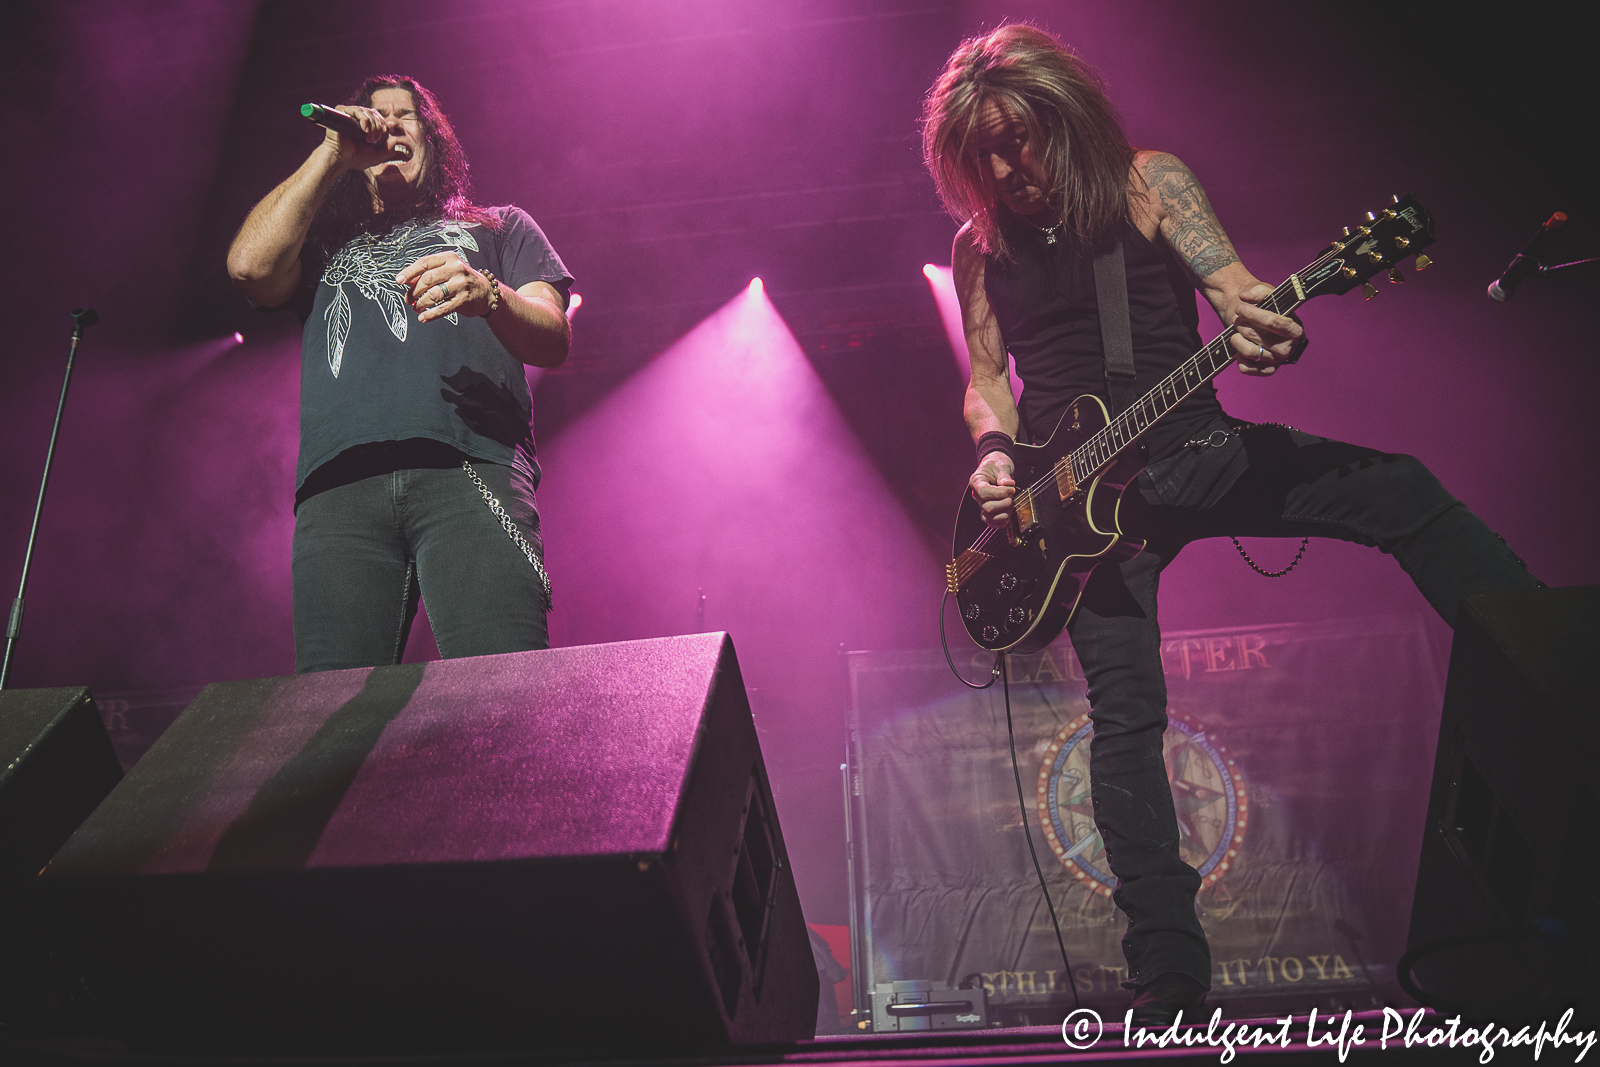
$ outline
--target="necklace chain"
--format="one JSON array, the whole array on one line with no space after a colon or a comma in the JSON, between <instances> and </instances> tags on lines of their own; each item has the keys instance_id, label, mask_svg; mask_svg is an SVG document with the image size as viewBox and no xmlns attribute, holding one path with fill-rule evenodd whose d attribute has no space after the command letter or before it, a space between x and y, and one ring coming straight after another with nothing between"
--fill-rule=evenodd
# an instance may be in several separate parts
<instances>
[{"instance_id":1,"label":"necklace chain","mask_svg":"<svg viewBox=\"0 0 1600 1067\"><path fill-rule=\"evenodd\" d=\"M1053 245L1058 242L1058 238L1064 226L1064 222L1060 221L1047 227L1039 226L1024 219L1024 221L1043 235L1047 245Z\"/></svg>"}]
</instances>

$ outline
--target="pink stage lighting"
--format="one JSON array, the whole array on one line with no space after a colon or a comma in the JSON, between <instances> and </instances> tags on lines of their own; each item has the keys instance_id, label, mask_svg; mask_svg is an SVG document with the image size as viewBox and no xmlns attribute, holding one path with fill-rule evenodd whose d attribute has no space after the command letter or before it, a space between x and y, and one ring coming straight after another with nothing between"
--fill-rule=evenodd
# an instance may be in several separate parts
<instances>
[{"instance_id":1,"label":"pink stage lighting","mask_svg":"<svg viewBox=\"0 0 1600 1067\"><path fill-rule=\"evenodd\" d=\"M928 263L922 270L935 300L955 361L964 380L970 380L970 358L963 329L959 304L955 291L951 268ZM1021 394L1021 384L1012 368L1009 373L1013 398L1019 398Z\"/></svg>"},{"instance_id":2,"label":"pink stage lighting","mask_svg":"<svg viewBox=\"0 0 1600 1067\"><path fill-rule=\"evenodd\" d=\"M244 344L244 339L242 332L236 331L233 335L233 340L235 344Z\"/></svg>"},{"instance_id":3,"label":"pink stage lighting","mask_svg":"<svg viewBox=\"0 0 1600 1067\"><path fill-rule=\"evenodd\" d=\"M764 283L760 277L754 277L750 282L748 288L749 293L758 295L764 293Z\"/></svg>"},{"instance_id":4,"label":"pink stage lighting","mask_svg":"<svg viewBox=\"0 0 1600 1067\"><path fill-rule=\"evenodd\" d=\"M571 322L576 312L583 305L583 298L580 293L574 292L570 294L568 305L565 314L569 322Z\"/></svg>"},{"instance_id":5,"label":"pink stage lighting","mask_svg":"<svg viewBox=\"0 0 1600 1067\"><path fill-rule=\"evenodd\" d=\"M835 698L836 677L815 665L835 663L837 648L898 647L926 643L934 623L942 568L863 449L781 317L763 292L747 287L585 415L541 447L540 510L557 605L552 621L557 641L577 644L676 634L699 628L732 632L747 681L756 686L778 685L819 705Z\"/></svg>"}]
</instances>

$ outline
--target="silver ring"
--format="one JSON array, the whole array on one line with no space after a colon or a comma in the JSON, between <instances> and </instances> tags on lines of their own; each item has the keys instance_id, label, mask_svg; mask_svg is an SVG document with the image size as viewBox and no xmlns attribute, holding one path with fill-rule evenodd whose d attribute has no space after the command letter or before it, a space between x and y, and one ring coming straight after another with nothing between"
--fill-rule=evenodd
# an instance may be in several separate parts
<instances>
[{"instance_id":1,"label":"silver ring","mask_svg":"<svg viewBox=\"0 0 1600 1067\"><path fill-rule=\"evenodd\" d=\"M1260 352L1259 358L1263 360L1267 358L1268 353L1264 345L1258 345Z\"/></svg>"},{"instance_id":2,"label":"silver ring","mask_svg":"<svg viewBox=\"0 0 1600 1067\"><path fill-rule=\"evenodd\" d=\"M440 299L435 303L442 303L449 298L448 282L441 282L435 286L441 291L442 295Z\"/></svg>"}]
</instances>

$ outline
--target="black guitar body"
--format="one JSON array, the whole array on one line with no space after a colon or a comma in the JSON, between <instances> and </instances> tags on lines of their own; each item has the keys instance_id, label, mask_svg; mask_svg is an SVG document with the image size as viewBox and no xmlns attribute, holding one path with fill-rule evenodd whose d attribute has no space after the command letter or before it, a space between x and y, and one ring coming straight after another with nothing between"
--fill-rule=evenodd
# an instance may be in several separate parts
<instances>
[{"instance_id":1,"label":"black guitar body","mask_svg":"<svg viewBox=\"0 0 1600 1067\"><path fill-rule=\"evenodd\" d=\"M1140 553L1145 542L1124 539L1117 521L1122 492L1144 467L1137 443L1082 487L1058 476L1064 458L1109 421L1105 405L1094 395L1084 395L1073 401L1047 442L1036 446L1016 444L1016 517L1006 529L986 526L978 503L967 493L958 510L948 582L970 637L985 649L1025 655L1042 650L1057 638L1072 618L1089 575L1099 564L1122 562Z\"/></svg>"}]
</instances>

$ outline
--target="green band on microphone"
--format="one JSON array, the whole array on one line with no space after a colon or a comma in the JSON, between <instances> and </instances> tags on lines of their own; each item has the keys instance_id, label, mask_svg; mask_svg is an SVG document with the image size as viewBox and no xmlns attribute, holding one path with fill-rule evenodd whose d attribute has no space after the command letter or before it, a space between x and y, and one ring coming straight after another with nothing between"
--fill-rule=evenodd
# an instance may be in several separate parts
<instances>
[{"instance_id":1,"label":"green band on microphone","mask_svg":"<svg viewBox=\"0 0 1600 1067\"><path fill-rule=\"evenodd\" d=\"M303 117L311 120L321 110L317 104L307 103L301 106L300 111Z\"/></svg>"}]
</instances>

